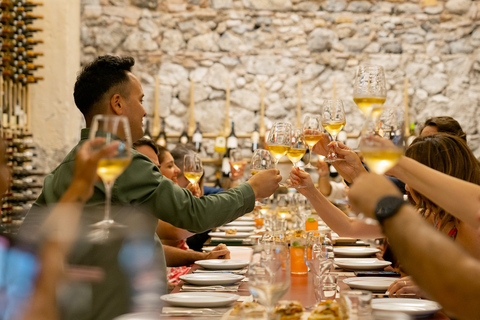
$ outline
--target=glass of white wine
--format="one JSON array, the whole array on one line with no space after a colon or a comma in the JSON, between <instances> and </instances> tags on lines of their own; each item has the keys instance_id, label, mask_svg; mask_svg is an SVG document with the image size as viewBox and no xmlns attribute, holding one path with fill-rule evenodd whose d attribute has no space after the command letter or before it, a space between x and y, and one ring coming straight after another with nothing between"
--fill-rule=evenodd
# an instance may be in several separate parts
<instances>
[{"instance_id":1,"label":"glass of white wine","mask_svg":"<svg viewBox=\"0 0 480 320\"><path fill-rule=\"evenodd\" d=\"M303 168L316 169L311 163L311 159L313 154L313 150L312 150L316 143L318 143L322 138L322 134L323 132L322 127L321 116L315 115L308 115L304 117L303 128L303 132L305 141L309 148L309 159L308 164Z\"/></svg>"},{"instance_id":2,"label":"glass of white wine","mask_svg":"<svg viewBox=\"0 0 480 320\"><path fill-rule=\"evenodd\" d=\"M353 100L364 114L367 118L372 112L374 116L378 115L386 99L386 92L385 75L383 67L375 65L360 65L357 70L354 86Z\"/></svg>"},{"instance_id":3,"label":"glass of white wine","mask_svg":"<svg viewBox=\"0 0 480 320\"><path fill-rule=\"evenodd\" d=\"M338 99L325 99L322 108L322 125L325 129L331 136L334 142L336 141L338 133L342 130L346 122L346 118L342 100ZM329 153L324 161L327 162L333 162L338 161L343 159L338 158L336 153L332 151Z\"/></svg>"},{"instance_id":4,"label":"glass of white wine","mask_svg":"<svg viewBox=\"0 0 480 320\"><path fill-rule=\"evenodd\" d=\"M117 153L115 155L101 159L98 164L97 171L98 176L102 179L105 189L105 212L103 220L92 225L93 228L106 230L106 229L118 227L124 227L123 225L114 221L111 217L111 190L115 181L124 171L131 161L132 155L131 147L132 145L130 129L127 117L123 116L105 115L96 115L93 119L91 128L89 134L89 139L92 140L99 136L105 138L105 142L97 147L100 148L116 141L120 141ZM105 237L107 234L99 235L101 237Z\"/></svg>"},{"instance_id":5,"label":"glass of white wine","mask_svg":"<svg viewBox=\"0 0 480 320\"><path fill-rule=\"evenodd\" d=\"M287 152L287 156L292 163L294 167L297 167L297 164L302 158L305 154L308 148L303 133L303 129L294 129L292 133L291 145ZM292 187L299 188L304 188L304 186L298 185L292 185Z\"/></svg>"},{"instance_id":6,"label":"glass of white wine","mask_svg":"<svg viewBox=\"0 0 480 320\"><path fill-rule=\"evenodd\" d=\"M242 169L245 164L243 161L243 155L241 151L241 150L236 149L232 149L229 154L230 162L231 165L234 171L238 172Z\"/></svg>"},{"instance_id":7,"label":"glass of white wine","mask_svg":"<svg viewBox=\"0 0 480 320\"><path fill-rule=\"evenodd\" d=\"M267 143L267 148L274 157L275 159L275 166L277 166L279 159L285 156L290 147L292 132L292 127L290 123L282 122L275 122L272 127L267 138L266 145Z\"/></svg>"},{"instance_id":8,"label":"glass of white wine","mask_svg":"<svg viewBox=\"0 0 480 320\"><path fill-rule=\"evenodd\" d=\"M402 108L396 107L385 107L376 115L372 114L368 117L361 134L361 138L359 148L362 153L365 162L370 170L378 174L383 174L394 166L398 162L404 151L405 147L404 124L404 113Z\"/></svg>"},{"instance_id":9,"label":"glass of white wine","mask_svg":"<svg viewBox=\"0 0 480 320\"><path fill-rule=\"evenodd\" d=\"M249 267L248 277L249 281L249 289L253 297L266 308L268 319L275 320L274 311L274 306L288 290L290 286L290 263L289 252L287 244L274 241L275 242L266 242L261 245L254 247L254 252Z\"/></svg>"},{"instance_id":10,"label":"glass of white wine","mask_svg":"<svg viewBox=\"0 0 480 320\"><path fill-rule=\"evenodd\" d=\"M203 165L201 160L198 156L198 155L192 152L185 155L184 160L184 176L185 176L187 180L189 180L192 185L196 185L202 176L203 174Z\"/></svg>"}]
</instances>

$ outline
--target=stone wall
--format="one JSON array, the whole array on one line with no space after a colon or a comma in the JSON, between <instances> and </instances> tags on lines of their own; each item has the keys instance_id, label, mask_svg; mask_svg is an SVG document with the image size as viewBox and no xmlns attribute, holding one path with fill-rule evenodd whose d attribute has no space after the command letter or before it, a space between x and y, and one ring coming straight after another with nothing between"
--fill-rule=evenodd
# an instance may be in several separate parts
<instances>
[{"instance_id":1,"label":"stone wall","mask_svg":"<svg viewBox=\"0 0 480 320\"><path fill-rule=\"evenodd\" d=\"M405 76L409 79L410 120L420 123L430 116L447 115L455 117L467 132L470 145L480 157L479 123L480 75L480 51L479 4L468 0L451 0L428 6L415 1L261 0L82 0L81 31L81 58L82 64L101 54L133 55L138 61L134 71L140 78L146 95L145 106L150 115L154 111L154 75L160 78L160 115L167 117L168 132L180 132L188 118L189 92L190 78L195 82L195 116L204 132L216 132L223 129L226 86L228 78L231 86L231 100L230 117L235 121L237 132L249 132L253 129L254 111L260 108L260 82L265 81L266 118L270 121L283 119L295 122L298 77L302 80L302 113L318 112L322 98L331 97L335 86L337 97L344 99L347 116L346 132L359 132L364 119L352 100L352 85L356 67L367 62L385 66L388 92L386 104L403 106ZM206 142L206 151L211 155L213 142Z\"/></svg>"}]
</instances>

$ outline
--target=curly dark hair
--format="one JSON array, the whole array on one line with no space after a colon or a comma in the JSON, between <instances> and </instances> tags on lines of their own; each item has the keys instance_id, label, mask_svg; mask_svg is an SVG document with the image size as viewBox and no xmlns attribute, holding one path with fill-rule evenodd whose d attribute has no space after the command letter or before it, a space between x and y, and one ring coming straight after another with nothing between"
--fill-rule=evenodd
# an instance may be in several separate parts
<instances>
[{"instance_id":1,"label":"curly dark hair","mask_svg":"<svg viewBox=\"0 0 480 320\"><path fill-rule=\"evenodd\" d=\"M129 82L129 78L126 72L131 72L131 68L135 63L134 57L120 57L109 55L99 57L84 67L77 77L74 89L74 96L75 104L85 117L102 112L96 108L97 105L111 88L119 86L120 93L124 94L121 86Z\"/></svg>"}]
</instances>

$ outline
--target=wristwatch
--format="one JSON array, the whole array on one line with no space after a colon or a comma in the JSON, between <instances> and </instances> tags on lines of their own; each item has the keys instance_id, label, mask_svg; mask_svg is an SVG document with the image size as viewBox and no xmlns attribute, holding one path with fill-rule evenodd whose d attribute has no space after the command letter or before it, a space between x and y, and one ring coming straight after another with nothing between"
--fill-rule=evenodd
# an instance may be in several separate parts
<instances>
[{"instance_id":1,"label":"wristwatch","mask_svg":"<svg viewBox=\"0 0 480 320\"><path fill-rule=\"evenodd\" d=\"M381 225L383 224L383 221L391 217L397 213L404 204L406 204L402 197L396 196L385 196L378 201L375 208L375 214L376 218Z\"/></svg>"}]
</instances>

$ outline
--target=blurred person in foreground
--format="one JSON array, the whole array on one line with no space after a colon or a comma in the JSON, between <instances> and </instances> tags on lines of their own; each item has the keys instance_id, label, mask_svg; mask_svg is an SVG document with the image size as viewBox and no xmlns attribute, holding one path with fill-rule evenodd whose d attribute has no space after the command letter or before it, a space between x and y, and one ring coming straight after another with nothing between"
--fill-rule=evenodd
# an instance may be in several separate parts
<instances>
[{"instance_id":1,"label":"blurred person in foreground","mask_svg":"<svg viewBox=\"0 0 480 320\"><path fill-rule=\"evenodd\" d=\"M415 208L403 201L403 196L393 184L383 176L371 173L360 175L350 189L349 198L352 209L356 212L361 212L367 216L378 220L395 254L402 262L402 266L428 295L441 304L445 311L457 319L473 320L480 318L480 262L447 236L434 230L417 212ZM480 227L480 186L443 174L406 157L403 157L395 169L400 176L408 175L417 177L413 187L417 190L425 193L433 201L458 218L476 228Z\"/></svg>"},{"instance_id":2,"label":"blurred person in foreground","mask_svg":"<svg viewBox=\"0 0 480 320\"><path fill-rule=\"evenodd\" d=\"M154 236L154 230L160 219L173 225L194 232L202 232L211 228L225 224L254 209L255 198L269 197L277 188L281 177L278 170L274 169L265 171L253 177L249 181L218 195L195 197L187 190L181 188L165 177L149 158L133 150L131 163L115 182L112 191L112 216L120 223L124 224L124 219L137 220L138 213L143 210L151 215L147 217L151 225L151 240ZM74 90L75 104L84 116L87 128L82 129L79 145L87 141L93 117L98 114L113 115L120 115L128 118L133 143L144 135L142 121L146 113L142 105L144 95L141 83L131 71L135 60L131 57L120 57L107 55L99 57L84 67L77 77ZM110 268L110 272L105 272L105 281L100 285L92 286L91 317L97 319L111 319L128 311L129 305L122 299L112 299L127 290L114 278L122 276L117 266L105 262L100 268ZM42 192L27 215L20 231L26 227L31 226L42 213L41 208L49 204L57 203L72 180L75 151L75 147L57 168L45 178ZM95 186L93 195L85 205L85 209L102 209L105 203L105 190L103 184L98 182ZM87 251L82 254L78 251L76 257L78 263L85 263L103 255L90 255ZM92 223L101 220L101 213L90 216ZM159 267L162 273L167 274L164 258ZM164 257L161 245L158 249L160 257ZM164 291L166 294L166 278L163 278Z\"/></svg>"},{"instance_id":3,"label":"blurred person in foreground","mask_svg":"<svg viewBox=\"0 0 480 320\"><path fill-rule=\"evenodd\" d=\"M102 143L103 137L82 144L76 153L74 170L72 180L68 188L60 199L56 207L52 210L37 234L29 235L30 239L11 239L10 244L15 243L15 247L9 248L2 254L0 281L0 291L7 293L0 296L0 318L6 320L54 320L60 318L56 298L57 290L66 276L64 265L64 261L77 237L79 222L83 206L93 193L93 187L97 177L96 171L99 160L104 157L114 155L117 151L119 143L114 143L97 150L91 149ZM0 148L0 194L7 190L10 173L6 167L4 160L3 142ZM25 250L27 246L34 247L29 250Z\"/></svg>"},{"instance_id":4,"label":"blurred person in foreground","mask_svg":"<svg viewBox=\"0 0 480 320\"><path fill-rule=\"evenodd\" d=\"M188 273L190 269L189 265L194 263L196 260L215 259L230 259L230 253L228 249L224 244L220 244L209 252L199 252L189 249L186 243L185 239L193 234L186 230L178 228L166 222L159 220L156 232L163 245L167 267L169 267L167 271L167 277L170 287L177 285L179 281L179 276ZM167 178L175 182L177 181L177 174L179 170L175 164L172 156L166 147L157 146L151 139L143 138L134 143L135 149L149 158L154 164L158 166L162 174ZM194 186L190 183L186 188L199 197L200 189L197 184Z\"/></svg>"}]
</instances>

